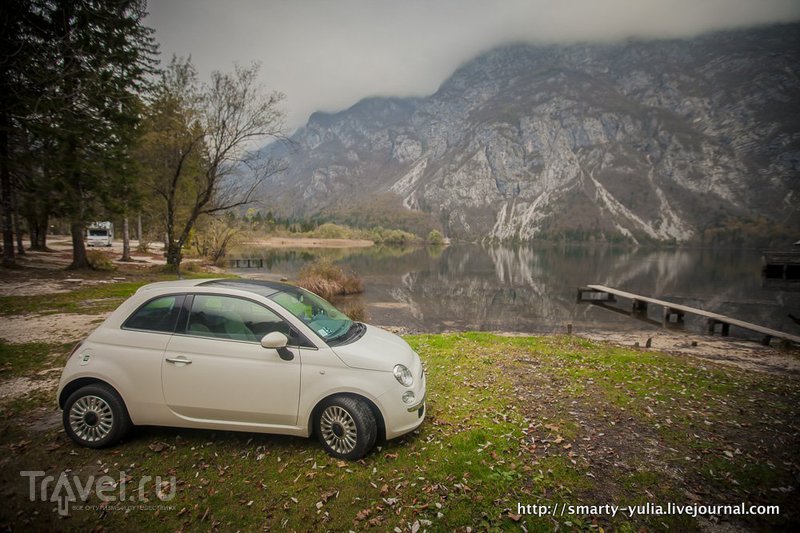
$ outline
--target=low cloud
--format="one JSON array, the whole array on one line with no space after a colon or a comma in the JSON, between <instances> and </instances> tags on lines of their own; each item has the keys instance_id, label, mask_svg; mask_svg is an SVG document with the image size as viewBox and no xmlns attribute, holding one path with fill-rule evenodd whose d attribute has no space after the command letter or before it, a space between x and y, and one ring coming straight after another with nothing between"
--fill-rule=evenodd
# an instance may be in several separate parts
<instances>
[{"instance_id":1,"label":"low cloud","mask_svg":"<svg viewBox=\"0 0 800 533\"><path fill-rule=\"evenodd\" d=\"M245 64L258 60L262 65L262 80L268 88L287 93L288 124L292 128L302 125L314 110L336 111L347 107L368 95L429 95L461 64L489 48L512 42L554 43L582 41L613 41L632 37L645 38L689 37L709 31L800 20L800 2L796 0L538 0L336 0L286 0L219 2L212 0L152 0L148 24L156 29L165 59L174 54L192 57L204 77L214 70L230 70L235 62Z\"/></svg>"}]
</instances>

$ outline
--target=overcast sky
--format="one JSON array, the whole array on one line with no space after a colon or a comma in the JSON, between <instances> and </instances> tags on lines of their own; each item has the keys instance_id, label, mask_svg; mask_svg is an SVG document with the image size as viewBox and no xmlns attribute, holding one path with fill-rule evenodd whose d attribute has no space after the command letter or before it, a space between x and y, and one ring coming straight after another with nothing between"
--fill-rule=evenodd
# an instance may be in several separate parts
<instances>
[{"instance_id":1,"label":"overcast sky","mask_svg":"<svg viewBox=\"0 0 800 533\"><path fill-rule=\"evenodd\" d=\"M309 115L316 110L335 111L349 107L366 96L402 96L431 94L462 63L492 47L513 42L559 42L613 40L630 37L685 37L712 30L800 20L800 0L224 0L149 0L148 26L155 28L164 63L173 55L191 56L204 81L212 70L231 70L235 62L246 65L255 60L262 64L261 80L268 89L285 92L288 132L305 123Z\"/></svg>"}]
</instances>

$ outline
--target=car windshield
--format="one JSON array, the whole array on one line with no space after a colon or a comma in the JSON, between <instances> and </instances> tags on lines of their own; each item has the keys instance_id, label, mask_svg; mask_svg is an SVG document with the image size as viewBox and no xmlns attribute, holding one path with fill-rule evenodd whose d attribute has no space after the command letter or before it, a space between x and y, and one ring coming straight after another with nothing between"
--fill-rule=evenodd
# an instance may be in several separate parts
<instances>
[{"instance_id":1,"label":"car windshield","mask_svg":"<svg viewBox=\"0 0 800 533\"><path fill-rule=\"evenodd\" d=\"M269 296L269 298L305 323L326 342L331 341L346 334L349 330L353 323L347 316L322 298L306 290L299 288L289 288Z\"/></svg>"}]
</instances>

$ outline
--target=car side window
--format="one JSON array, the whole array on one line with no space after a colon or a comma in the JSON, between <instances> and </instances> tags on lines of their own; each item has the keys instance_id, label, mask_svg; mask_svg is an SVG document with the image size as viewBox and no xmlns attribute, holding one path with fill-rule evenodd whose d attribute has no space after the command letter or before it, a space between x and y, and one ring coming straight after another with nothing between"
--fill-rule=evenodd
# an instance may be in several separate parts
<instances>
[{"instance_id":1,"label":"car side window","mask_svg":"<svg viewBox=\"0 0 800 533\"><path fill-rule=\"evenodd\" d=\"M137 309L125 322L122 327L125 329L133 329L157 332L170 333L174 332L175 327L184 299L184 295L171 295L152 299Z\"/></svg>"},{"instance_id":2,"label":"car side window","mask_svg":"<svg viewBox=\"0 0 800 533\"><path fill-rule=\"evenodd\" d=\"M290 336L290 327L286 322L266 307L248 300L234 297L211 295L195 295L193 302L186 329L186 334L208 337L255 342L260 342L261 338L268 333L277 331Z\"/></svg>"}]
</instances>

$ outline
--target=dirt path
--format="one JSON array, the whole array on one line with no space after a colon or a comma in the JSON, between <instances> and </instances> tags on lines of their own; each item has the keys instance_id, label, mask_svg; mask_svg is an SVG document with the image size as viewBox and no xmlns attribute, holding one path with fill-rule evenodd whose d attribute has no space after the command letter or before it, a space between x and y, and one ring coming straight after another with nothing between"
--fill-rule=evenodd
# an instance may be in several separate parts
<instances>
[{"instance_id":1,"label":"dirt path","mask_svg":"<svg viewBox=\"0 0 800 533\"><path fill-rule=\"evenodd\" d=\"M4 317L0 322L0 338L12 344L38 342L60 344L80 340L93 330L107 317L109 313L88 315L67 313L61 314L39 315L30 314L8 317Z\"/></svg>"}]
</instances>

